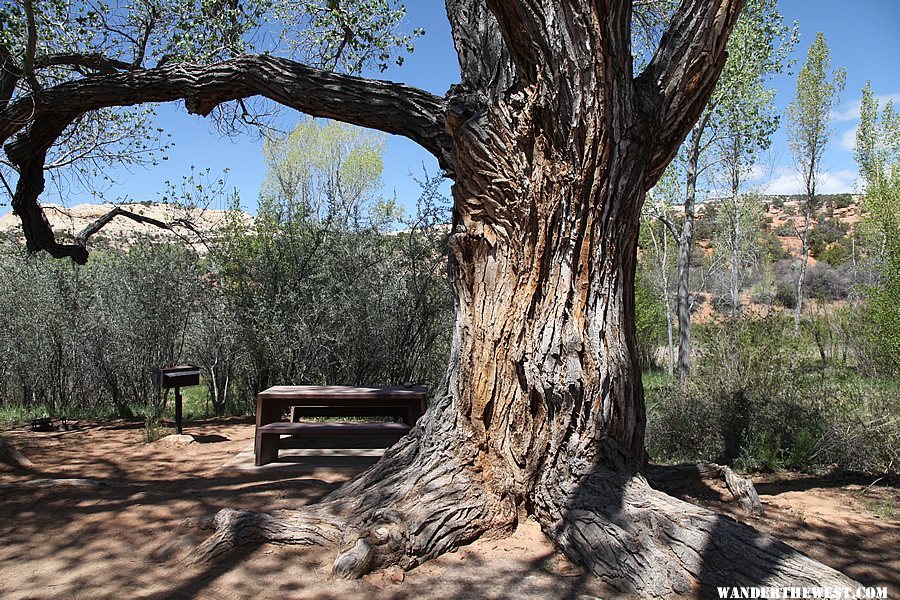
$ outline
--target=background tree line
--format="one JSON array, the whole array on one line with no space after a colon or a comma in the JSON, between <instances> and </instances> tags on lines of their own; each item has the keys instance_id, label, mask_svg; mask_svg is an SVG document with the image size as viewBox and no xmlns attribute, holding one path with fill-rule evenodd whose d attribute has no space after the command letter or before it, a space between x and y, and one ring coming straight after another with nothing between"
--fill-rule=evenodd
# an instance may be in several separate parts
<instances>
[{"instance_id":1,"label":"background tree line","mask_svg":"<svg viewBox=\"0 0 900 600\"><path fill-rule=\"evenodd\" d=\"M773 2L750 2L729 42L731 53L711 103L668 172L649 195L641 232L637 302L639 339L648 408L648 448L657 459L691 460L706 459L752 468L831 466L896 474L900 439L897 376L900 365L900 322L897 262L897 216L900 212L900 129L892 103L880 108L869 85L864 88L855 154L864 185L858 204L851 194L827 196L816 192L823 152L831 137L830 112L837 104L845 76L841 68L832 69L825 37L818 34L798 77L796 98L787 109L789 143L805 193L793 198L766 197L754 183L759 154L767 148L781 116L774 112L769 77L783 69L797 32L783 25ZM851 208L860 220L845 219Z\"/></svg>"}]
</instances>

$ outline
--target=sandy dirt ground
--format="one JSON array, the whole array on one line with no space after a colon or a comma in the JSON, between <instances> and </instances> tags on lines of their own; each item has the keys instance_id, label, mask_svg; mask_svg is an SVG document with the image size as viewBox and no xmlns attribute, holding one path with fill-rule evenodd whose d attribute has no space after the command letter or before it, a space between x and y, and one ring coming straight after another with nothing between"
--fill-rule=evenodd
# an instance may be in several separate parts
<instances>
[{"instance_id":1,"label":"sandy dirt ground","mask_svg":"<svg viewBox=\"0 0 900 600\"><path fill-rule=\"evenodd\" d=\"M304 598L377 600L383 598L621 598L556 553L535 523L525 520L509 538L479 541L410 571L377 572L357 582L330 579L333 550L265 545L244 548L219 563L186 568L178 559L202 540L203 533L179 526L185 518L207 516L224 507L266 511L315 502L376 459L323 457L282 469L236 468L234 458L252 442L253 424L235 419L190 423L185 430L198 440L195 444L145 443L142 423L81 423L77 430L41 433L15 429L4 433L37 465L33 473L20 475L0 465L0 599L38 598ZM757 486L767 512L765 517L748 520L755 527L767 531L868 586L889 586L891 598L900 593L900 522L897 518L898 489L869 482L797 475L758 477ZM657 484L673 494L740 519L744 518L724 488L710 482L682 478ZM90 478L101 485L34 487L34 479Z\"/></svg>"}]
</instances>

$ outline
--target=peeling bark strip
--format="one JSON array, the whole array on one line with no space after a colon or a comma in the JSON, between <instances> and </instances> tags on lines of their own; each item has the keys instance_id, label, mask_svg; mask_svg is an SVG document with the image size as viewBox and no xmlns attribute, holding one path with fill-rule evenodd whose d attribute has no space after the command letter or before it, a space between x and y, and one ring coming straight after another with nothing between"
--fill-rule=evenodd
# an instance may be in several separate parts
<instances>
[{"instance_id":1,"label":"peeling bark strip","mask_svg":"<svg viewBox=\"0 0 900 600\"><path fill-rule=\"evenodd\" d=\"M190 562L216 559L238 544L270 542L338 547L335 575L352 577L394 564L407 569L485 534L511 530L522 513L533 515L564 553L618 589L659 597L722 585L850 585L842 575L741 524L653 491L643 478L645 415L635 337L633 285L640 211L646 190L655 183L700 114L724 65L726 41L743 5L743 0L683 0L648 69L633 77L630 42L631 3L611 0L446 0L462 73L460 82L443 99L402 85L331 74L271 56L242 56L214 65L179 65L107 75L92 75L22 98L0 111L0 139L20 174L13 206L22 219L29 247L85 261L84 247L58 245L39 206L45 152L76 115L102 107L182 99L191 111L205 115L219 103L258 94L305 112L406 136L432 152L454 180L450 263L457 311L446 390L413 429L380 462L316 505L273 516L223 509L209 524L216 531L190 555Z\"/></svg>"}]
</instances>

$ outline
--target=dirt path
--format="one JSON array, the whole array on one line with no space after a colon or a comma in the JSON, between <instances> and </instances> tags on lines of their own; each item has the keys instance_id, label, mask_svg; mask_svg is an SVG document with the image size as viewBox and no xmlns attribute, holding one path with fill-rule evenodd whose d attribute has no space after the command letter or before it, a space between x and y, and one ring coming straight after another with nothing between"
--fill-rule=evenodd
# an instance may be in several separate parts
<instances>
[{"instance_id":1,"label":"dirt path","mask_svg":"<svg viewBox=\"0 0 900 600\"><path fill-rule=\"evenodd\" d=\"M141 423L91 424L74 431L58 433L8 432L12 439L37 466L38 472L25 477L0 468L0 598L342 598L606 598L613 595L556 553L534 523L525 521L514 535L504 540L483 540L407 573L377 573L362 581L334 581L329 576L333 554L314 549L268 546L247 548L218 564L186 569L177 559L201 539L177 526L184 518L205 516L227 506L251 510L276 510L318 500L365 465L356 463L346 469L331 465L303 472L220 470L220 466L248 446L252 438L253 424L236 419L189 424L188 431L202 442L188 445L144 444ZM874 487L860 500L858 484L836 484L810 478L791 478L759 483L759 490L769 513L753 525L781 536L786 541L869 585L889 585L892 594L900 592L900 522L868 511L862 500L873 497L888 508L897 506L897 489ZM673 492L727 512L735 509L727 502L728 492L702 482L686 482ZM91 478L103 485L35 488L16 485L33 478Z\"/></svg>"}]
</instances>

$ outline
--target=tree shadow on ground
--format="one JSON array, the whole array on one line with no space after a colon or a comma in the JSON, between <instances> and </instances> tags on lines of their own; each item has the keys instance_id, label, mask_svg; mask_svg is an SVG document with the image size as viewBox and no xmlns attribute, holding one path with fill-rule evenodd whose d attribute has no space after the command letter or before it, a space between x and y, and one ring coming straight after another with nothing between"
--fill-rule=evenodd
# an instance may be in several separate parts
<instances>
[{"instance_id":1,"label":"tree shadow on ground","mask_svg":"<svg viewBox=\"0 0 900 600\"><path fill-rule=\"evenodd\" d=\"M193 435L194 441L198 443L205 444L211 443L226 442L231 440L227 437L216 434L212 434L208 435Z\"/></svg>"},{"instance_id":2,"label":"tree shadow on ground","mask_svg":"<svg viewBox=\"0 0 900 600\"><path fill-rule=\"evenodd\" d=\"M878 499L897 498L896 490L887 479L878 480L869 475L848 472L814 475L792 473L760 474L754 484L763 501L766 513L759 517L747 516L721 482L703 478L698 466L681 464L668 466L652 465L648 471L648 481L656 489L678 498L746 522L841 572L867 586L888 586L892 589L900 589L900 556L885 550L896 546L900 538L900 526L889 520L879 523L877 519L866 515L857 502L864 492ZM847 513L861 516L858 520L848 519L846 514L830 514L837 502L847 505ZM803 504L805 498L811 505Z\"/></svg>"},{"instance_id":3,"label":"tree shadow on ground","mask_svg":"<svg viewBox=\"0 0 900 600\"><path fill-rule=\"evenodd\" d=\"M94 476L109 484L94 488L55 488L0 491L0 597L28 589L35 598L72 595L137 597L260 596L343 598L349 597L394 598L433 596L462 598L619 597L608 588L627 573L626 565L636 547L625 544L608 545L607 557L621 567L604 572L605 584L586 571L571 571L563 578L554 564L556 558L551 548L519 549L514 538L478 554L465 547L412 571L401 586L381 580L384 590L365 582L337 582L329 579L333 553L318 549L247 545L221 562L186 568L182 563L160 561L160 549L182 535L195 535L191 548L209 533L184 530L178 525L184 518L208 516L227 506L269 512L316 502L367 465L362 461L343 470L312 464L286 470L221 471L199 461L180 461L179 452L217 452L219 465L224 457L218 447L250 443L231 433L197 430L197 435L227 437L231 442L192 445L165 454L148 445L102 458L91 454L92 444L80 444L69 436L44 449L48 467L37 472L40 477ZM643 512L635 509L627 487L599 467L569 497L568 513L588 510L597 516L597 536L581 540L591 548L614 526L624 536L653 521ZM728 542L740 524L725 515L710 515L708 535L697 545L701 575L712 587L687 592L705 598L715 594L714 585L752 585L765 582L772 570L761 568L740 576L719 567L724 557L739 565L743 559ZM820 526L816 534L825 536L836 568L862 561L853 555L865 541L854 532ZM773 557L773 565L788 549L760 532L749 533L754 548ZM638 567L650 578L663 564L651 555ZM885 543L876 537L874 551L866 554L865 561L883 559ZM702 483L711 501L727 503L727 494ZM851 574L868 586L879 583L851 569ZM792 538L791 529L783 528L778 537ZM314 462L333 457L303 457Z\"/></svg>"},{"instance_id":4,"label":"tree shadow on ground","mask_svg":"<svg viewBox=\"0 0 900 600\"><path fill-rule=\"evenodd\" d=\"M768 586L774 581L798 586L843 584L849 581L827 569L819 573L803 554L780 540L730 516L716 513L652 488L642 476L628 476L627 470L614 470L597 464L580 479L579 485L568 495L555 526L555 533L567 555L574 560L583 561L592 572L615 588L643 597L665 592L710 599L719 597L717 588ZM683 495L691 498L696 492L714 502L725 500L723 493L706 485L697 470L683 468L679 470L687 476L692 493ZM835 531L834 543L838 545L850 538ZM603 464L616 464L614 459Z\"/></svg>"}]
</instances>

